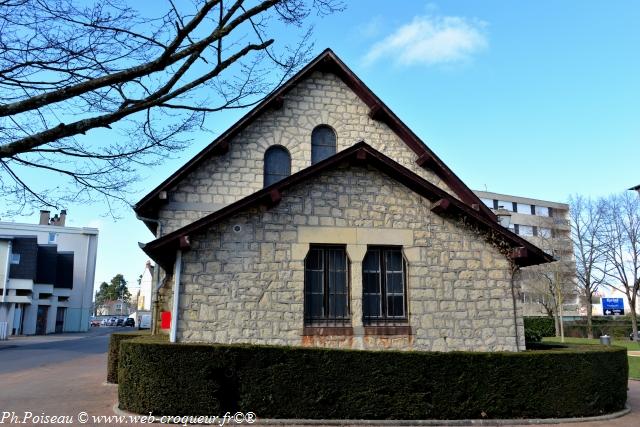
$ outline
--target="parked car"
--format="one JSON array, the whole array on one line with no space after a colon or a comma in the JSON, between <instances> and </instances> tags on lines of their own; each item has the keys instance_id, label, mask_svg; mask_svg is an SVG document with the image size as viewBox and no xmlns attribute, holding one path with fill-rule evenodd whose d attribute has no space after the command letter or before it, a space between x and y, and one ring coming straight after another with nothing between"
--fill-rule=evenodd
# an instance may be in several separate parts
<instances>
[{"instance_id":1,"label":"parked car","mask_svg":"<svg viewBox=\"0 0 640 427\"><path fill-rule=\"evenodd\" d=\"M143 314L140 318L138 326L138 329L150 329L151 327L151 314Z\"/></svg>"},{"instance_id":2,"label":"parked car","mask_svg":"<svg viewBox=\"0 0 640 427\"><path fill-rule=\"evenodd\" d=\"M134 318L129 318L125 319L123 325L121 326L128 327L135 327L135 322Z\"/></svg>"},{"instance_id":3,"label":"parked car","mask_svg":"<svg viewBox=\"0 0 640 427\"><path fill-rule=\"evenodd\" d=\"M124 319L122 318L118 318L116 321L115 327L116 326L123 326L124 322Z\"/></svg>"},{"instance_id":4,"label":"parked car","mask_svg":"<svg viewBox=\"0 0 640 427\"><path fill-rule=\"evenodd\" d=\"M638 331L636 341L640 341L640 331ZM632 331L629 335L629 339L632 340L633 340L633 333Z\"/></svg>"},{"instance_id":5,"label":"parked car","mask_svg":"<svg viewBox=\"0 0 640 427\"><path fill-rule=\"evenodd\" d=\"M91 318L90 322L90 326L93 327L97 327L101 326L101 322L100 320L95 318Z\"/></svg>"},{"instance_id":6,"label":"parked car","mask_svg":"<svg viewBox=\"0 0 640 427\"><path fill-rule=\"evenodd\" d=\"M117 318L115 317L111 317L109 320L107 325L110 326L116 326L117 320Z\"/></svg>"},{"instance_id":7,"label":"parked car","mask_svg":"<svg viewBox=\"0 0 640 427\"><path fill-rule=\"evenodd\" d=\"M107 318L103 318L101 322L101 325L104 326L108 326L108 320Z\"/></svg>"}]
</instances>

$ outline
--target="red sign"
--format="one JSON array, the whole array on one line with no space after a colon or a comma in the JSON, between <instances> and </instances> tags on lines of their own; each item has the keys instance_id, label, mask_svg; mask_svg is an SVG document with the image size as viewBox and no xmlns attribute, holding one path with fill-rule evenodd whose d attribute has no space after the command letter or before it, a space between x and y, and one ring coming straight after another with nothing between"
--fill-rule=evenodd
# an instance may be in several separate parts
<instances>
[{"instance_id":1,"label":"red sign","mask_svg":"<svg viewBox=\"0 0 640 427\"><path fill-rule=\"evenodd\" d=\"M164 329L170 329L171 325L171 312L169 311L162 311L161 314L161 328Z\"/></svg>"}]
</instances>

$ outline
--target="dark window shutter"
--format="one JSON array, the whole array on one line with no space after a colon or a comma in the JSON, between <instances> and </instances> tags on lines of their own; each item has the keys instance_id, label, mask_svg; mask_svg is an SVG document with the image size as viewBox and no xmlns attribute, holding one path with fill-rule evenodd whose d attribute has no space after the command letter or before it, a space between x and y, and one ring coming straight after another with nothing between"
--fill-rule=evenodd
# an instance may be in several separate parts
<instances>
[{"instance_id":1,"label":"dark window shutter","mask_svg":"<svg viewBox=\"0 0 640 427\"><path fill-rule=\"evenodd\" d=\"M272 146L265 151L264 162L264 186L266 187L275 183L287 177L291 174L291 158L289 153L283 146Z\"/></svg>"},{"instance_id":2,"label":"dark window shutter","mask_svg":"<svg viewBox=\"0 0 640 427\"><path fill-rule=\"evenodd\" d=\"M312 140L312 164L315 164L335 154L336 152L336 134L331 127L324 125L320 125L313 130L311 138Z\"/></svg>"}]
</instances>

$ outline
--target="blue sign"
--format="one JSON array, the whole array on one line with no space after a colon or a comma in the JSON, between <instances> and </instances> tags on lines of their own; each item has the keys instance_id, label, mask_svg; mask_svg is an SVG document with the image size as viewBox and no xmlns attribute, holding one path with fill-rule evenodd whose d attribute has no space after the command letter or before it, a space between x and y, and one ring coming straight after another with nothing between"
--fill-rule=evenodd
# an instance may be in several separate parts
<instances>
[{"instance_id":1,"label":"blue sign","mask_svg":"<svg viewBox=\"0 0 640 427\"><path fill-rule=\"evenodd\" d=\"M624 304L622 298L602 298L602 302L603 312L604 315L624 315Z\"/></svg>"}]
</instances>

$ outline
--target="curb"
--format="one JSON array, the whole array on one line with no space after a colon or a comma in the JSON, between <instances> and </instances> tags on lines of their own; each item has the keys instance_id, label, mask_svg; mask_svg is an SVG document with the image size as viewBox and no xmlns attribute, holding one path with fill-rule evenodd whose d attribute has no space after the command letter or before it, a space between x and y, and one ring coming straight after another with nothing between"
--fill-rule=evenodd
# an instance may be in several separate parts
<instances>
[{"instance_id":1,"label":"curb","mask_svg":"<svg viewBox=\"0 0 640 427\"><path fill-rule=\"evenodd\" d=\"M370 425L375 426L497 426L530 425L591 422L606 421L622 417L630 413L631 409L627 404L623 410L609 414L597 416L574 418L521 419L478 419L456 420L336 420L314 419L259 419L252 425L293 426L366 426ZM122 416L138 416L142 415L123 410L119 408L119 403L117 400L113 407L114 414Z\"/></svg>"}]
</instances>

